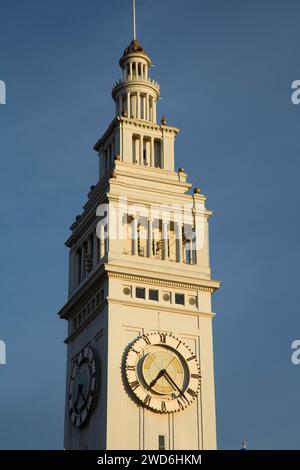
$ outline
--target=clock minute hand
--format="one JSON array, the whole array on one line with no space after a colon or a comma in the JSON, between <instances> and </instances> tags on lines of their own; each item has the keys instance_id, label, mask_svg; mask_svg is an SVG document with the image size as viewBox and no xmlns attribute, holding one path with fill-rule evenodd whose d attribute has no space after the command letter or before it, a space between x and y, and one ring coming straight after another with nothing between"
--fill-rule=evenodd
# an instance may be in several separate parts
<instances>
[{"instance_id":1,"label":"clock minute hand","mask_svg":"<svg viewBox=\"0 0 300 470\"><path fill-rule=\"evenodd\" d=\"M173 387L173 388L175 387L182 397L186 400L186 398L184 394L180 389L175 382L165 370L164 377L165 375L165 377Z\"/></svg>"},{"instance_id":2,"label":"clock minute hand","mask_svg":"<svg viewBox=\"0 0 300 470\"><path fill-rule=\"evenodd\" d=\"M86 406L87 402L87 397L85 397L82 391L82 388L80 388L80 393L82 397L84 402L84 406Z\"/></svg>"},{"instance_id":3,"label":"clock minute hand","mask_svg":"<svg viewBox=\"0 0 300 470\"><path fill-rule=\"evenodd\" d=\"M172 386L174 388L181 393L180 389L167 372L168 371L164 371L164 376L167 380Z\"/></svg>"},{"instance_id":4,"label":"clock minute hand","mask_svg":"<svg viewBox=\"0 0 300 470\"><path fill-rule=\"evenodd\" d=\"M80 394L82 394L81 388L81 384L78 385L78 390L77 394L76 401L74 404L75 409L76 408L78 404L80 396Z\"/></svg>"}]
</instances>

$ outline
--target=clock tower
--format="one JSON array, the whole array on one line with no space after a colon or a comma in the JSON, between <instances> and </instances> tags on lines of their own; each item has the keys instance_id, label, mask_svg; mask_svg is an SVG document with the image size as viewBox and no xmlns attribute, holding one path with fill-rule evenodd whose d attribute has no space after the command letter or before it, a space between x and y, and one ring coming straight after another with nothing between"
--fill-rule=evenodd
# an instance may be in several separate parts
<instances>
[{"instance_id":1,"label":"clock tower","mask_svg":"<svg viewBox=\"0 0 300 470\"><path fill-rule=\"evenodd\" d=\"M206 208L206 199L198 187L193 189L183 168L175 169L173 144L180 130L168 124L166 118L157 121L157 105L160 95L160 85L149 76L150 58L136 38L134 24L134 38L120 59L122 78L113 84L112 93L116 114L103 135L94 146L99 162L99 182L90 188L87 201L71 227L71 234L65 245L69 248L69 290L67 303L59 312L60 317L68 321L65 423L65 449L132 449L149 450L216 449L216 437L212 323L211 296L221 283L211 278L209 255L209 220L212 212Z\"/></svg>"}]
</instances>

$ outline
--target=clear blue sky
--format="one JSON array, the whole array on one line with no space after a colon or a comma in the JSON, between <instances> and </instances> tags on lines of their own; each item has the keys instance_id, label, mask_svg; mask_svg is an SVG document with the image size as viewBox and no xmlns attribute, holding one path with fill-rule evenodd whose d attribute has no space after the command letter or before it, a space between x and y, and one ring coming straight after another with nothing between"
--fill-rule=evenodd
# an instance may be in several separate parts
<instances>
[{"instance_id":1,"label":"clear blue sky","mask_svg":"<svg viewBox=\"0 0 300 470\"><path fill-rule=\"evenodd\" d=\"M161 83L163 100L158 115L166 114L170 123L181 128L176 148L176 162L190 173L190 179L208 196L208 207L215 211L211 224L211 258L214 276L224 282L214 300L214 332L218 438L219 448L239 448L243 439L247 439L250 448L299 448L299 404L300 368L290 364L291 342L300 337L298 281L300 260L299 243L300 106L292 106L290 98L292 81L299 79L300 5L298 0L138 0L138 36L156 66L151 75ZM0 107L0 224L0 338L7 342L7 366L0 366L0 448L62 448L66 351L63 341L66 335L66 325L55 313L65 302L67 290L67 251L64 246L69 226L85 201L89 187L97 181L97 159L92 147L113 117L114 107L110 94L112 83L121 76L117 61L131 38L130 0L9 0L0 0L0 79L7 82L7 104Z\"/></svg>"}]
</instances>

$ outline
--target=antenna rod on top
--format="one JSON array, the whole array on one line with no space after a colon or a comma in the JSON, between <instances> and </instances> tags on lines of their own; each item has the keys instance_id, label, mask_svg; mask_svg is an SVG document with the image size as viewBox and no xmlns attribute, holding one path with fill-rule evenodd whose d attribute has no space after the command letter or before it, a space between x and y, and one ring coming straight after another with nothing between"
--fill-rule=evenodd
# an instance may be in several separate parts
<instances>
[{"instance_id":1,"label":"antenna rod on top","mask_svg":"<svg viewBox=\"0 0 300 470\"><path fill-rule=\"evenodd\" d=\"M133 0L133 29L133 39L136 40L136 2L137 1Z\"/></svg>"}]
</instances>

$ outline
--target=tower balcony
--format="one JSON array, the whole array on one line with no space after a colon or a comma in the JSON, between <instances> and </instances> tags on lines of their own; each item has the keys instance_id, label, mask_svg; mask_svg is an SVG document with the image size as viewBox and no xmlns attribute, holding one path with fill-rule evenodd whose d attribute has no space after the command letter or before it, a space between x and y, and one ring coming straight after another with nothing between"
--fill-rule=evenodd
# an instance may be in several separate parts
<instances>
[{"instance_id":1,"label":"tower balcony","mask_svg":"<svg viewBox=\"0 0 300 470\"><path fill-rule=\"evenodd\" d=\"M120 79L114 83L112 89L112 94L114 98L118 93L118 92L121 88L130 86L137 87L148 87L152 88L157 95L158 97L160 94L160 86L158 82L153 79L149 78L139 79L141 78L129 78L125 79Z\"/></svg>"}]
</instances>

